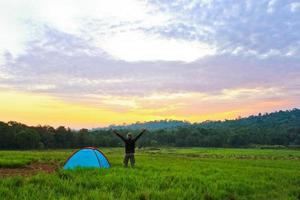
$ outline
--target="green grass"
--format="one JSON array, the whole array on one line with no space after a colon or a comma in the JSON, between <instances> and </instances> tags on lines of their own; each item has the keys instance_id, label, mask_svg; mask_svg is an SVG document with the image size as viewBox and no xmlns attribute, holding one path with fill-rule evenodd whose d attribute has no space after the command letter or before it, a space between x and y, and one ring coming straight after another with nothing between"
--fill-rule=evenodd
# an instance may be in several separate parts
<instances>
[{"instance_id":1,"label":"green grass","mask_svg":"<svg viewBox=\"0 0 300 200\"><path fill-rule=\"evenodd\" d=\"M290 150L231 149L196 148L165 148L158 150L137 150L136 158L137 166L133 169L126 169L122 167L123 150L119 148L111 149L102 149L112 163L112 168L99 170L93 169L85 170L81 169L70 171L60 170L51 174L42 173L28 177L11 176L0 179L0 199L128 199L223 199L295 199L300 199L300 151ZM67 157L71 154L72 150L58 150L56 151L0 151L0 167L8 167L25 165L31 162L57 162L62 165Z\"/></svg>"}]
</instances>

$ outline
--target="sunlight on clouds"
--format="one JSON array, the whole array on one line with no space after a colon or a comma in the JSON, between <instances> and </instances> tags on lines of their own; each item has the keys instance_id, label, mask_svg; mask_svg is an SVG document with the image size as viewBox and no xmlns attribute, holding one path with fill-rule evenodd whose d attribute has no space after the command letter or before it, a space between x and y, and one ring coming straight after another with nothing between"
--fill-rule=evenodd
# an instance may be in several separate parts
<instances>
[{"instance_id":1,"label":"sunlight on clouds","mask_svg":"<svg viewBox=\"0 0 300 200\"><path fill-rule=\"evenodd\" d=\"M151 115L160 118L185 119L193 121L224 119L231 119L240 115L253 114L257 111L259 112L258 105L265 105L265 109L259 106L260 110L268 110L274 107L286 106L290 102L281 100L282 94L279 88L236 88L238 89L226 90L218 94L210 94L190 92L188 93L154 93L147 96L130 96L126 97L122 96L108 96L98 97L104 107L117 111L118 110L122 110L122 112L135 113L139 114L141 116L146 116Z\"/></svg>"},{"instance_id":2,"label":"sunlight on clouds","mask_svg":"<svg viewBox=\"0 0 300 200\"><path fill-rule=\"evenodd\" d=\"M279 98L274 98L267 92L279 92L274 89L270 89L266 88L266 93L263 92L263 89L255 89L246 88L242 89L238 89L224 93L212 95L197 93L187 93L183 95L170 95L174 97L169 99L167 94L159 94L160 98L148 98L140 99L136 101L140 107L136 112L144 115L145 114L157 115L163 118L168 118L186 120L197 122L205 120L214 120L233 119L239 116L246 116L263 112L273 111L275 109L279 109L283 107L288 109L291 102L291 100L282 98L279 93ZM245 93L249 93L246 97ZM164 95L168 98L163 98Z\"/></svg>"},{"instance_id":3,"label":"sunlight on clouds","mask_svg":"<svg viewBox=\"0 0 300 200\"><path fill-rule=\"evenodd\" d=\"M115 0L111 1L103 1L92 0L86 1L80 0L75 2L70 0L62 0L58 1L28 1L23 12L23 6L16 1L2 5L2 8L10 7L8 13L4 12L4 16L0 16L5 26L4 30L0 29L2 36L1 42L5 45L5 50L9 51L18 55L23 51L27 42L34 39L38 39L38 34L44 26L52 27L63 32L68 33L89 41L91 45L95 45L115 58L131 62L140 61L154 61L158 60L167 61L179 61L190 62L209 55L214 55L216 51L215 47L200 41L194 41L179 39L167 38L145 31L140 31L143 29L150 29L154 27L167 25L174 16L166 11L162 12L153 5L145 1L129 0L119 1ZM4 51L3 47L0 47L0 54Z\"/></svg>"},{"instance_id":4,"label":"sunlight on clouds","mask_svg":"<svg viewBox=\"0 0 300 200\"><path fill-rule=\"evenodd\" d=\"M101 102L106 105L113 106L124 107L128 109L133 109L137 108L137 106L136 101L132 98L112 97L114 96L106 96L102 97L102 98Z\"/></svg>"},{"instance_id":5,"label":"sunlight on clouds","mask_svg":"<svg viewBox=\"0 0 300 200\"><path fill-rule=\"evenodd\" d=\"M206 110L215 110L211 106L220 104L224 103L224 105L229 103L230 104L234 101L246 102L258 100L263 100L272 97L280 97L283 95L280 88L264 88L246 88L226 89L219 93L215 94L199 93L195 92L175 93L153 93L147 96L98 96L102 103L107 104L112 104L116 106L123 106L130 110L135 109L144 110L148 110L152 112L161 111L169 111L173 110L180 109L184 110L188 108L192 108L196 107L205 109ZM207 107L205 105L211 105Z\"/></svg>"},{"instance_id":6,"label":"sunlight on clouds","mask_svg":"<svg viewBox=\"0 0 300 200\"><path fill-rule=\"evenodd\" d=\"M201 42L195 41L190 41L184 40L163 38L158 36L146 34L142 32L130 32L126 32L118 33L109 37L102 41L97 44L110 54L119 59L131 62L138 61L151 61L155 60L172 61L181 61L190 62L208 55L212 55L216 52L215 48L207 44Z\"/></svg>"},{"instance_id":7,"label":"sunlight on clouds","mask_svg":"<svg viewBox=\"0 0 300 200\"><path fill-rule=\"evenodd\" d=\"M46 27L50 27L62 32L71 34L89 41L93 46L93 41L99 38L110 36L111 32L122 30L128 30L136 28L150 28L164 23L171 18L167 13L159 12L158 8L146 1L132 0L112 0L108 1L104 0L78 0L75 2L71 0L52 0L54 1L41 0L37 1L31 0L25 1L12 0L8 1L0 1L0 31L1 35L0 40L0 52L1 58L5 51L8 51L16 56L23 53L28 42L32 40L41 39L39 34Z\"/></svg>"},{"instance_id":8,"label":"sunlight on clouds","mask_svg":"<svg viewBox=\"0 0 300 200\"><path fill-rule=\"evenodd\" d=\"M92 106L73 103L69 103L44 95L39 95L30 93L8 92L0 91L0 120L5 121L13 120L29 124L29 125L46 124L56 126L63 125L75 128L90 127L96 127L108 125L112 123L118 123L120 124L124 122L132 123L138 120L148 121L147 120L157 119L157 117L149 115L146 116L142 116L135 113L120 113L109 110L105 108L99 108Z\"/></svg>"},{"instance_id":9,"label":"sunlight on clouds","mask_svg":"<svg viewBox=\"0 0 300 200\"><path fill-rule=\"evenodd\" d=\"M222 92L221 99L226 99L243 98L256 98L260 97L277 96L282 94L280 88L276 88L274 87L268 88L261 87L257 88L242 88L228 89L224 89Z\"/></svg>"},{"instance_id":10,"label":"sunlight on clouds","mask_svg":"<svg viewBox=\"0 0 300 200\"><path fill-rule=\"evenodd\" d=\"M15 78L14 77L13 75L6 73L1 71L1 58L0 61L0 80L7 80ZM0 86L1 88L1 83Z\"/></svg>"},{"instance_id":11,"label":"sunlight on clouds","mask_svg":"<svg viewBox=\"0 0 300 200\"><path fill-rule=\"evenodd\" d=\"M117 79L96 79L78 78L70 78L72 79L68 79L68 81L67 81L69 85L75 85L77 84L89 86L90 84L90 86L102 84L118 84L130 82L135 81L131 78ZM89 93L88 95L90 95Z\"/></svg>"},{"instance_id":12,"label":"sunlight on clouds","mask_svg":"<svg viewBox=\"0 0 300 200\"><path fill-rule=\"evenodd\" d=\"M44 90L46 91L50 89L54 89L57 87L53 84L35 84L37 85L33 85L29 87L29 90L34 90L32 91L37 90L41 91Z\"/></svg>"},{"instance_id":13,"label":"sunlight on clouds","mask_svg":"<svg viewBox=\"0 0 300 200\"><path fill-rule=\"evenodd\" d=\"M213 120L232 119L238 116L245 116L259 112L272 110L275 108L288 107L290 100L271 99L265 98L260 89L239 89L234 91L227 91L223 94L216 95L212 95L197 93L180 93L176 94L158 93L143 97L136 96L134 97L111 96L97 96L99 105L92 103L63 101L49 96L30 93L0 91L0 120L5 121L14 120L33 125L40 124L47 124L55 126L62 125L74 127L94 127L105 126L114 123L114 124L131 123L138 121L144 121L164 119L169 119L188 120L193 122L197 122L205 120ZM239 95L250 92L258 98L253 99L243 97L242 101ZM232 105L233 98L238 101ZM231 98L225 98L221 95L229 96ZM221 103L219 99L223 99Z\"/></svg>"},{"instance_id":14,"label":"sunlight on clouds","mask_svg":"<svg viewBox=\"0 0 300 200\"><path fill-rule=\"evenodd\" d=\"M6 52L10 52L14 56L18 55L25 52L26 43L30 38L32 33L31 30L26 23L29 23L23 15L26 16L32 15L30 13L30 8L28 11L28 6L23 2L18 3L13 1L12 2L8 1L0 1L0 35L1 33L0 40L0 64L5 62L4 61L3 57Z\"/></svg>"},{"instance_id":15,"label":"sunlight on clouds","mask_svg":"<svg viewBox=\"0 0 300 200\"><path fill-rule=\"evenodd\" d=\"M193 93L176 93L168 94L159 93L155 94L152 94L144 98L147 100L167 100L176 99L180 99L193 96L195 94ZM199 93L198 95L200 95Z\"/></svg>"},{"instance_id":16,"label":"sunlight on clouds","mask_svg":"<svg viewBox=\"0 0 300 200\"><path fill-rule=\"evenodd\" d=\"M104 0L77 0L76 3L71 0L60 0L58 1L43 1L40 5L40 14L44 20L53 25L57 28L64 31L74 33L80 33L81 29L84 29L85 21L88 20L99 20L106 23L112 24L124 22L134 22L144 20L149 17L149 13L153 12L156 10L144 1L130 0L121 0L123 1L113 0L108 1Z\"/></svg>"}]
</instances>

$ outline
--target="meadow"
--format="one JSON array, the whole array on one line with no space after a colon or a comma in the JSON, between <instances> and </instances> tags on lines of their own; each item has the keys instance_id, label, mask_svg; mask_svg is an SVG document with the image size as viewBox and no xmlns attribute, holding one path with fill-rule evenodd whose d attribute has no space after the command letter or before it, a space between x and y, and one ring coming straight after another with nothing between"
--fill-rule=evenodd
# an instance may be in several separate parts
<instances>
[{"instance_id":1,"label":"meadow","mask_svg":"<svg viewBox=\"0 0 300 200\"><path fill-rule=\"evenodd\" d=\"M24 168L33 163L40 163L58 166L55 171L49 173L42 171L29 175L0 173L0 199L121 199L203 199L207 200L220 199L224 200L245 199L286 199L295 200L300 199L300 150L248 149L197 148L160 148L137 149L136 158L137 163L135 169L122 167L123 148L101 148L108 158L112 166L110 169L88 169L66 170L61 169L65 161L74 150L25 151L0 151L0 172Z\"/></svg>"}]
</instances>

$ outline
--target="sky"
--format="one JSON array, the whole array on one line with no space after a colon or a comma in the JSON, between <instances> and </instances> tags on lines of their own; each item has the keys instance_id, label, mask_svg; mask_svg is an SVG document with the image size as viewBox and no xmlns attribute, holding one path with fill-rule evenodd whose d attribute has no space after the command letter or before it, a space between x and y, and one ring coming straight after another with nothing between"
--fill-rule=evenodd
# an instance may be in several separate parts
<instances>
[{"instance_id":1,"label":"sky","mask_svg":"<svg viewBox=\"0 0 300 200\"><path fill-rule=\"evenodd\" d=\"M45 124L55 126L63 125L75 128L88 128L119 124L165 119L187 120L193 122L230 119L256 114L300 107L300 0L155 0L15 0L0 0L0 121L16 121L32 125Z\"/></svg>"}]
</instances>

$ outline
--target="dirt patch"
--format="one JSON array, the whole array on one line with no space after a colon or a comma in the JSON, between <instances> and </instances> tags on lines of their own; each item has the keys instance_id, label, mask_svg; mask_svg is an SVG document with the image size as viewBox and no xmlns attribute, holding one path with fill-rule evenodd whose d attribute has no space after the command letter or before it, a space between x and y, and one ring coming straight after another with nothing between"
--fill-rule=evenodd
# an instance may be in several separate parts
<instances>
[{"instance_id":1,"label":"dirt patch","mask_svg":"<svg viewBox=\"0 0 300 200\"><path fill-rule=\"evenodd\" d=\"M40 172L52 173L53 172L59 168L59 165L54 163L30 163L32 164L23 167L15 168L0 168L0 177L11 176L19 175L22 176L27 176L34 175Z\"/></svg>"}]
</instances>

